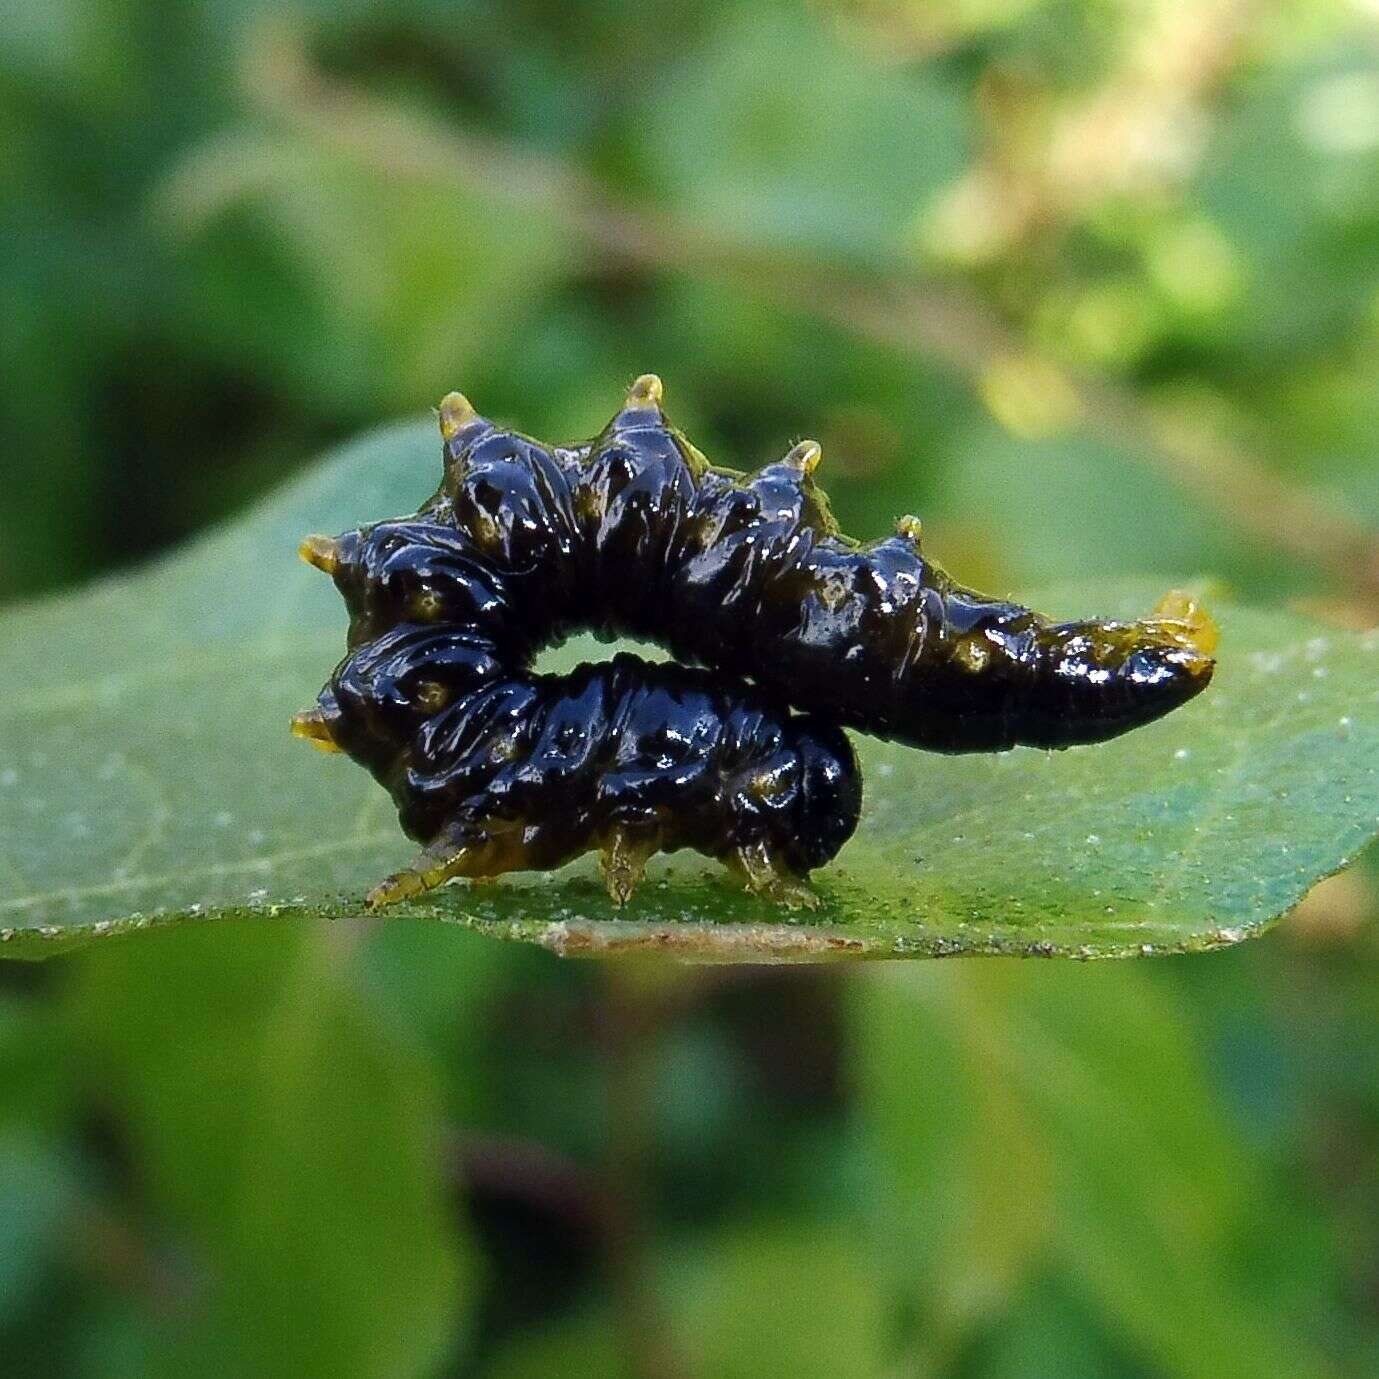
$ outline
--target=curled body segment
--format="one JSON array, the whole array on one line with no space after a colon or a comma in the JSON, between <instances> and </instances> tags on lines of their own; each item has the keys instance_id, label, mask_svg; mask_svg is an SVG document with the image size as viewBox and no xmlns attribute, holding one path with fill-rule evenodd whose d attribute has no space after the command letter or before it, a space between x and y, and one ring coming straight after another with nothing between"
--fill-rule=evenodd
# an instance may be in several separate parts
<instances>
[{"instance_id":1,"label":"curled body segment","mask_svg":"<svg viewBox=\"0 0 1379 1379\"><path fill-rule=\"evenodd\" d=\"M814 478L820 447L806 441L750 477L714 468L665 420L659 380L646 375L599 437L583 445L553 448L485 420L457 393L442 400L443 480L419 513L304 542L302 556L332 575L349 608L348 652L312 710L293 721L299 735L360 760L393 795L405 830L427 846L417 862L374 893L379 904L458 876L554 866L596 847L614 899L625 901L649 851L690 847L733 863L756 888L798 900L805 873L833 857L857 824L861 781L839 724L945 753L998 750L1020 744L1061 747L1109 738L1170 711L1207 685L1216 631L1195 602L1174 594L1142 621L1054 623L1029 609L964 588L920 552L918 521L902 518L894 534L865 546L842 535ZM533 674L535 654L579 629L650 640L708 672L623 658L561 678Z\"/></svg>"},{"instance_id":2,"label":"curled body segment","mask_svg":"<svg viewBox=\"0 0 1379 1379\"><path fill-rule=\"evenodd\" d=\"M895 533L865 546L842 535L814 476L820 449L809 441L749 477L713 468L665 419L658 386L635 386L626 405L592 443L564 450L546 448L471 413L446 436L446 477L437 501L449 504L455 525L484 542L494 565L515 574L540 568L549 574L526 621L534 645L557 640L575 627L655 641L680 658L757 681L801 709L828 715L844 725L925 749L949 752L992 751L1023 744L1055 748L1103 740L1158 718L1200 692L1212 677L1215 631L1198 606L1175 594L1145 620L1054 622L1027 608L962 586L920 551L918 521L903 518ZM563 483L559 502L546 500Z\"/></svg>"},{"instance_id":3,"label":"curled body segment","mask_svg":"<svg viewBox=\"0 0 1379 1379\"><path fill-rule=\"evenodd\" d=\"M627 654L559 676L504 673L469 679L470 649L462 633L402 627L348 657L315 711L331 742L368 767L394 797L404 831L427 846L411 867L385 881L370 897L376 906L405 898L453 876L489 877L516 870L553 869L588 851L599 851L604 878L617 903L629 899L651 854L689 848L729 864L751 887L788 903L814 903L802 882L808 872L832 859L853 831L860 813L861 783L850 744L836 725L793 713L760 693L697 668L646 662ZM463 690L439 678L438 663L462 667Z\"/></svg>"}]
</instances>

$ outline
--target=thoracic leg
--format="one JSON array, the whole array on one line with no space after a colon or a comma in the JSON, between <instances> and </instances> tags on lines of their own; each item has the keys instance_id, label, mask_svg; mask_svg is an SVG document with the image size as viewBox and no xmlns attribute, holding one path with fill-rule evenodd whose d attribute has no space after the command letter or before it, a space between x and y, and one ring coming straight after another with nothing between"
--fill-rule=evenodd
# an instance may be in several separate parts
<instances>
[{"instance_id":1,"label":"thoracic leg","mask_svg":"<svg viewBox=\"0 0 1379 1379\"><path fill-rule=\"evenodd\" d=\"M366 898L366 906L373 912L423 893L440 886L453 877L466 874L471 859L469 849L462 849L457 852L452 849L440 850L427 849L418 854L409 866L389 877L370 891Z\"/></svg>"},{"instance_id":2,"label":"thoracic leg","mask_svg":"<svg viewBox=\"0 0 1379 1379\"><path fill-rule=\"evenodd\" d=\"M807 908L812 909L818 906L819 898L808 886L805 881L782 862L763 841L739 847L729 860L729 865L743 876L748 890L792 909Z\"/></svg>"},{"instance_id":3,"label":"thoracic leg","mask_svg":"<svg viewBox=\"0 0 1379 1379\"><path fill-rule=\"evenodd\" d=\"M472 827L465 830L446 833L420 852L407 867L389 877L369 892L365 902L368 908L375 911L435 889L454 877L467 877L476 881L492 879L506 872L520 869L525 865L521 853L521 828L501 827L491 830Z\"/></svg>"},{"instance_id":4,"label":"thoracic leg","mask_svg":"<svg viewBox=\"0 0 1379 1379\"><path fill-rule=\"evenodd\" d=\"M621 907L629 901L643 878L646 864L659 848L659 834L653 830L635 829L626 825L614 825L603 837L599 855L599 871L614 905Z\"/></svg>"}]
</instances>

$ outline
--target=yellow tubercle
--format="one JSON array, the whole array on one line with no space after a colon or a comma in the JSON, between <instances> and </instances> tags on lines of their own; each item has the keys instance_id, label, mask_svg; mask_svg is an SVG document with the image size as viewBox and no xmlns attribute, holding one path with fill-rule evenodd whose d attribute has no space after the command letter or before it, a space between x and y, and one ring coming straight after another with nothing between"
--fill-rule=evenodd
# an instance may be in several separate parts
<instances>
[{"instance_id":1,"label":"yellow tubercle","mask_svg":"<svg viewBox=\"0 0 1379 1379\"><path fill-rule=\"evenodd\" d=\"M308 742L318 750L329 753L339 753L343 750L334 740L330 733L329 727L319 709L314 709L297 713L291 720L291 730L293 735Z\"/></svg>"},{"instance_id":2,"label":"yellow tubercle","mask_svg":"<svg viewBox=\"0 0 1379 1379\"><path fill-rule=\"evenodd\" d=\"M1215 655L1220 641L1219 627L1199 600L1182 590L1170 590L1156 605L1147 621L1173 640L1188 648L1208 657Z\"/></svg>"},{"instance_id":3,"label":"yellow tubercle","mask_svg":"<svg viewBox=\"0 0 1379 1379\"><path fill-rule=\"evenodd\" d=\"M991 663L992 653L990 645L981 634L973 634L961 638L954 644L952 655L953 662L967 673L977 675L985 671Z\"/></svg>"},{"instance_id":4,"label":"yellow tubercle","mask_svg":"<svg viewBox=\"0 0 1379 1379\"><path fill-rule=\"evenodd\" d=\"M313 534L305 538L298 547L298 555L307 564L334 577L340 565L338 545L335 540L326 536Z\"/></svg>"},{"instance_id":5,"label":"yellow tubercle","mask_svg":"<svg viewBox=\"0 0 1379 1379\"><path fill-rule=\"evenodd\" d=\"M452 391L441 400L438 411L441 434L447 443L454 440L462 428L477 416L476 410L464 395L456 391Z\"/></svg>"},{"instance_id":6,"label":"yellow tubercle","mask_svg":"<svg viewBox=\"0 0 1379 1379\"><path fill-rule=\"evenodd\" d=\"M659 406L663 398L663 384L659 376L649 373L638 377L629 388L626 397L626 406L630 408Z\"/></svg>"},{"instance_id":7,"label":"yellow tubercle","mask_svg":"<svg viewBox=\"0 0 1379 1379\"><path fill-rule=\"evenodd\" d=\"M666 391L665 386L655 374L642 374L627 391L627 406L632 407L659 407Z\"/></svg>"},{"instance_id":8,"label":"yellow tubercle","mask_svg":"<svg viewBox=\"0 0 1379 1379\"><path fill-rule=\"evenodd\" d=\"M806 475L812 475L822 461L822 449L817 441L807 439L800 442L791 449L784 458L783 463L800 470Z\"/></svg>"},{"instance_id":9,"label":"yellow tubercle","mask_svg":"<svg viewBox=\"0 0 1379 1379\"><path fill-rule=\"evenodd\" d=\"M895 529L898 535L907 539L917 547L920 543L922 532L922 524L920 518L907 514L896 520Z\"/></svg>"}]
</instances>

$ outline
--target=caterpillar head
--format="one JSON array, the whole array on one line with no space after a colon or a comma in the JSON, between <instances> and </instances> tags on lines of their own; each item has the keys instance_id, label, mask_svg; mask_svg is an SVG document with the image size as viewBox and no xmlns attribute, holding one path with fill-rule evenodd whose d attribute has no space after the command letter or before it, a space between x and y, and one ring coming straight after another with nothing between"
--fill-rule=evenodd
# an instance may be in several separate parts
<instances>
[{"instance_id":1,"label":"caterpillar head","mask_svg":"<svg viewBox=\"0 0 1379 1379\"><path fill-rule=\"evenodd\" d=\"M747 728L732 759L725 801L726 817L718 842L725 851L760 845L788 872L799 877L831 860L854 833L860 814L862 785L855 757L845 733L830 722L813 717L789 717L777 724L763 723L760 711L743 705L732 714L738 728Z\"/></svg>"},{"instance_id":2,"label":"caterpillar head","mask_svg":"<svg viewBox=\"0 0 1379 1379\"><path fill-rule=\"evenodd\" d=\"M861 813L862 781L851 745L841 729L821 719L806 718L796 743L800 764L800 787L792 813L790 833L782 848L786 862L803 874L832 860L855 831Z\"/></svg>"}]
</instances>

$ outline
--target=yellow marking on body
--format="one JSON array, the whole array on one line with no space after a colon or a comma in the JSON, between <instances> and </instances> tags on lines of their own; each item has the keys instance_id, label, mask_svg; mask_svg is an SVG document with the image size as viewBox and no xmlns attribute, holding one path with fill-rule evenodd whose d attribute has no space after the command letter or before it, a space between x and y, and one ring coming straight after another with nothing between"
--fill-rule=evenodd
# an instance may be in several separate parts
<instances>
[{"instance_id":1,"label":"yellow marking on body","mask_svg":"<svg viewBox=\"0 0 1379 1379\"><path fill-rule=\"evenodd\" d=\"M707 549L717 535L714 523L706 516L698 516L685 522L682 529L682 543L687 548L692 547L702 550Z\"/></svg>"},{"instance_id":2,"label":"yellow marking on body","mask_svg":"<svg viewBox=\"0 0 1379 1379\"><path fill-rule=\"evenodd\" d=\"M747 787L748 793L756 800L763 803L769 800L778 793L780 783L778 773L769 771L756 774L749 781Z\"/></svg>"},{"instance_id":3,"label":"yellow marking on body","mask_svg":"<svg viewBox=\"0 0 1379 1379\"><path fill-rule=\"evenodd\" d=\"M520 744L517 737L508 733L504 733L493 738L489 748L489 760L496 764L513 761L517 759L520 753Z\"/></svg>"},{"instance_id":4,"label":"yellow marking on body","mask_svg":"<svg viewBox=\"0 0 1379 1379\"><path fill-rule=\"evenodd\" d=\"M438 412L440 429L444 440L448 443L454 440L462 428L477 416L476 410L464 395L456 391L451 391L440 401Z\"/></svg>"},{"instance_id":5,"label":"yellow marking on body","mask_svg":"<svg viewBox=\"0 0 1379 1379\"><path fill-rule=\"evenodd\" d=\"M900 536L906 538L916 546L920 544L922 532L922 523L918 517L906 514L897 519L895 526L896 533Z\"/></svg>"},{"instance_id":6,"label":"yellow marking on body","mask_svg":"<svg viewBox=\"0 0 1379 1379\"><path fill-rule=\"evenodd\" d=\"M439 619L443 611L443 602L438 594L431 590L422 590L415 594L409 602L409 611L418 621L429 622Z\"/></svg>"},{"instance_id":7,"label":"yellow marking on body","mask_svg":"<svg viewBox=\"0 0 1379 1379\"><path fill-rule=\"evenodd\" d=\"M318 750L329 753L339 753L343 750L334 740L324 716L318 708L295 714L291 720L291 730L293 735L308 742Z\"/></svg>"},{"instance_id":8,"label":"yellow marking on body","mask_svg":"<svg viewBox=\"0 0 1379 1379\"><path fill-rule=\"evenodd\" d=\"M418 685L416 692L416 702L423 711L429 714L437 713L449 704L451 696L449 689L444 685L436 681L426 681Z\"/></svg>"},{"instance_id":9,"label":"yellow marking on body","mask_svg":"<svg viewBox=\"0 0 1379 1379\"><path fill-rule=\"evenodd\" d=\"M970 636L962 638L955 643L952 653L952 658L961 669L972 674L979 674L986 670L991 661L991 648L982 636Z\"/></svg>"},{"instance_id":10,"label":"yellow marking on body","mask_svg":"<svg viewBox=\"0 0 1379 1379\"><path fill-rule=\"evenodd\" d=\"M583 521L590 523L597 521L603 516L603 512L598 495L590 488L582 486L576 491L575 502L576 515Z\"/></svg>"},{"instance_id":11,"label":"yellow marking on body","mask_svg":"<svg viewBox=\"0 0 1379 1379\"><path fill-rule=\"evenodd\" d=\"M471 535L478 544L487 550L492 550L501 544L502 530L498 522L486 513L478 512L471 519Z\"/></svg>"},{"instance_id":12,"label":"yellow marking on body","mask_svg":"<svg viewBox=\"0 0 1379 1379\"><path fill-rule=\"evenodd\" d=\"M850 595L850 586L846 577L839 572L829 571L822 577L817 588L817 596L824 607L829 613L835 613L847 603Z\"/></svg>"},{"instance_id":13,"label":"yellow marking on body","mask_svg":"<svg viewBox=\"0 0 1379 1379\"><path fill-rule=\"evenodd\" d=\"M338 542L328 536L314 534L306 537L298 546L298 556L307 564L334 577L340 566Z\"/></svg>"}]
</instances>

